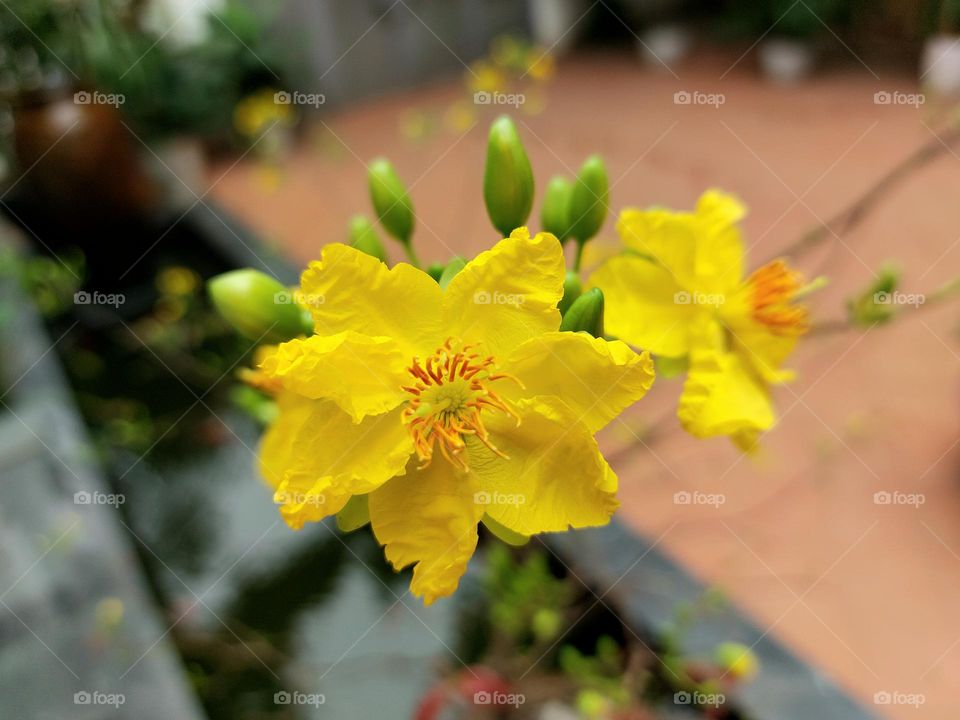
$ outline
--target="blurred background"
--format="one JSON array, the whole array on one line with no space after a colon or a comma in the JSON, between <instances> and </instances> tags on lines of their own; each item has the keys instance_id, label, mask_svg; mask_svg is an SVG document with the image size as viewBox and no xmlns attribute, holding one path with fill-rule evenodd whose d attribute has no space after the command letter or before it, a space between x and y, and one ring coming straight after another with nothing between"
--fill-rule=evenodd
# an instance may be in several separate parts
<instances>
[{"instance_id":1,"label":"blurred background","mask_svg":"<svg viewBox=\"0 0 960 720\"><path fill-rule=\"evenodd\" d=\"M960 313L948 301L885 317L850 311L867 288L888 287L927 298L960 270L960 3L953 0L283 0L0 0L0 716L14 718L496 718L923 718L953 720L960 709L960 419ZM802 243L796 262L808 276L827 275L831 283L811 299L817 331L793 358L799 380L776 391L780 420L757 457L745 458L724 440L694 441L672 414L682 380L665 378L600 441L621 480L622 508L612 528L539 541L514 554L486 541L458 595L426 609L406 592L409 577L390 572L369 532L342 534L330 523L290 532L256 473L256 443L273 409L259 392L238 382L255 349L214 313L203 289L207 277L250 266L289 284L326 243L350 241L351 217L370 213L366 167L377 155L391 158L416 205L418 252L426 263L475 254L496 242L481 197L489 122L504 112L514 118L534 168L539 195L554 175L572 177L589 153L601 153L611 176L611 217L588 249L588 266L616 249L615 213L627 206L690 208L708 186L735 193L751 208L743 225L752 267ZM403 259L399 246L383 239L390 261ZM523 702L483 703L498 692Z\"/></svg>"}]
</instances>

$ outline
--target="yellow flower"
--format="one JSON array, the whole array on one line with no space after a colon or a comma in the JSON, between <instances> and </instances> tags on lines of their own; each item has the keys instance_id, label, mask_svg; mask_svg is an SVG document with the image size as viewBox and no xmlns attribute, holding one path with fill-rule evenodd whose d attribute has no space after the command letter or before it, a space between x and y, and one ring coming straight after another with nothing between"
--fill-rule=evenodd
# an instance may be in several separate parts
<instances>
[{"instance_id":1,"label":"yellow flower","mask_svg":"<svg viewBox=\"0 0 960 720\"><path fill-rule=\"evenodd\" d=\"M623 211L616 226L627 252L607 261L591 277L588 285L601 287L606 297L606 328L611 334L666 358L689 358L689 370L677 413L686 430L697 437L728 435L743 449L753 448L760 433L770 428L776 421L768 386L789 380L793 374L780 368L809 324L807 310L795 302L803 280L782 261L773 261L744 278L744 249L737 223L745 215L745 208L733 197L711 189L700 198L694 212L673 212L661 209Z\"/></svg>"},{"instance_id":2,"label":"yellow flower","mask_svg":"<svg viewBox=\"0 0 960 720\"><path fill-rule=\"evenodd\" d=\"M280 101L285 93L278 92L271 88L264 88L241 99L234 108L233 119L234 129L241 135L248 138L253 138L257 136L264 130L275 125L288 126L292 125L295 120L294 108L290 103Z\"/></svg>"},{"instance_id":3,"label":"yellow flower","mask_svg":"<svg viewBox=\"0 0 960 720\"><path fill-rule=\"evenodd\" d=\"M411 591L429 603L454 592L478 541L477 526L485 516L521 536L606 524L616 507L617 478L601 455L593 435L646 392L655 377L650 355L634 353L626 344L558 330L561 320L558 308L565 272L562 248L554 235L540 234L532 239L524 227L466 265L443 291L429 275L405 263L392 268L346 245L330 244L302 276L302 294L317 300L310 305L316 335L282 344L260 366L265 377L280 381L279 418L265 436L261 451L261 471L274 488L282 516L293 529L339 512L353 496L367 495L372 530L395 569L415 565Z\"/></svg>"}]
</instances>

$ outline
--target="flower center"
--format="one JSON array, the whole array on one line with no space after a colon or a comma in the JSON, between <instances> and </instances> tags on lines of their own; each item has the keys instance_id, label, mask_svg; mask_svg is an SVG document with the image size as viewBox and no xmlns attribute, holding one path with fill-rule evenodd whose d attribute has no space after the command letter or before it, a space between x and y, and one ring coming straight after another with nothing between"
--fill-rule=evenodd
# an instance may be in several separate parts
<instances>
[{"instance_id":1,"label":"flower center","mask_svg":"<svg viewBox=\"0 0 960 720\"><path fill-rule=\"evenodd\" d=\"M758 322L768 327L776 335L801 335L809 329L808 310L803 306L793 302L795 296L803 285L802 276L798 273L791 270L783 260L775 260L757 269L750 277L747 282L751 294L752 316Z\"/></svg>"},{"instance_id":2,"label":"flower center","mask_svg":"<svg viewBox=\"0 0 960 720\"><path fill-rule=\"evenodd\" d=\"M509 403L498 396L489 386L501 379L520 381L510 375L497 372L495 359L491 356L482 357L474 345L465 345L458 340L450 338L423 362L417 356L408 370L414 381L412 385L402 387L411 396L401 415L413 439L416 453L421 462L420 469L429 466L436 446L450 463L463 470L468 469L464 454L466 446L465 437L473 436L500 457L508 457L491 443L481 415L486 410L497 410L516 419L519 424L519 416Z\"/></svg>"}]
</instances>

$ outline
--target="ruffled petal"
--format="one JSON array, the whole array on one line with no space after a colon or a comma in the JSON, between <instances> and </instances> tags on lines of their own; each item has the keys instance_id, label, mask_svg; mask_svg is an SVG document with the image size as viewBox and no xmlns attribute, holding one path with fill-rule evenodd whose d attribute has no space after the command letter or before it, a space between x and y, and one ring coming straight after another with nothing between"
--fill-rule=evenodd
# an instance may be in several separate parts
<instances>
[{"instance_id":1,"label":"ruffled petal","mask_svg":"<svg viewBox=\"0 0 960 720\"><path fill-rule=\"evenodd\" d=\"M720 295L733 292L743 279L744 248L738 224L746 214L746 207L734 196L712 189L704 193L698 201L696 215L700 228L696 251L695 270L698 290L707 294Z\"/></svg>"},{"instance_id":2,"label":"ruffled petal","mask_svg":"<svg viewBox=\"0 0 960 720\"><path fill-rule=\"evenodd\" d=\"M562 248L555 236L541 232L531 239L526 228L520 228L489 250L480 254L457 274L443 293L444 327L448 333L471 343L482 342L487 353L503 357L525 340L559 328L561 318L557 305L562 296L565 267Z\"/></svg>"},{"instance_id":3,"label":"ruffled petal","mask_svg":"<svg viewBox=\"0 0 960 720\"><path fill-rule=\"evenodd\" d=\"M522 384L522 389L507 384L500 394L508 398L519 397L553 396L562 400L576 417L592 432L598 431L625 409L643 397L654 381L655 374L653 362L648 352L638 354L623 342L594 338L584 333L557 332L545 334L527 341L514 351L504 367Z\"/></svg>"},{"instance_id":4,"label":"ruffled petal","mask_svg":"<svg viewBox=\"0 0 960 720\"><path fill-rule=\"evenodd\" d=\"M341 510L352 495L368 493L403 471L413 450L409 434L401 422L399 410L367 418L357 424L332 401L308 399L290 392L282 392L278 399L279 415L265 435L260 448L259 461L262 475L275 490L275 499L281 506L281 514L292 528L299 529L306 522L318 521Z\"/></svg>"},{"instance_id":5,"label":"ruffled petal","mask_svg":"<svg viewBox=\"0 0 960 720\"><path fill-rule=\"evenodd\" d=\"M441 340L440 327L441 289L430 276L408 264L401 263L390 269L377 259L346 245L335 243L324 247L320 261L312 262L301 276L301 301L311 311L317 335L332 335L350 330L373 337L381 336L394 338L409 357L431 349Z\"/></svg>"},{"instance_id":6,"label":"ruffled petal","mask_svg":"<svg viewBox=\"0 0 960 720\"><path fill-rule=\"evenodd\" d=\"M616 498L617 478L605 461L590 431L568 408L557 402L538 401L521 402L518 407L522 418L518 426L512 418L501 415L491 416L486 422L492 443L503 457L476 440L468 440L468 459L470 470L481 486L478 501L485 505L486 513L499 523L523 536L607 524L619 504Z\"/></svg>"},{"instance_id":7,"label":"ruffled petal","mask_svg":"<svg viewBox=\"0 0 960 720\"><path fill-rule=\"evenodd\" d=\"M477 526L484 510L475 500L476 486L469 474L455 471L447 462L437 459L423 470L411 466L406 475L395 478L372 493L369 499L369 509L372 528L378 542L385 546L385 557L397 571L412 564L414 569L410 590L428 605L440 597L451 595L456 589L476 546L478 538Z\"/></svg>"},{"instance_id":8,"label":"ruffled petal","mask_svg":"<svg viewBox=\"0 0 960 720\"><path fill-rule=\"evenodd\" d=\"M264 358L260 366L263 376L269 380L279 381L285 389L315 400L329 399L335 402L358 423L367 415L377 415L396 408L405 398L402 385L411 379L405 369L411 359L404 356L399 344L391 338L371 337L348 331L329 336L314 335L308 338L291 340L277 347L275 351Z\"/></svg>"},{"instance_id":9,"label":"ruffled petal","mask_svg":"<svg viewBox=\"0 0 960 720\"><path fill-rule=\"evenodd\" d=\"M723 330L715 323L701 323L695 330L695 344L690 354L690 367L678 407L678 418L685 429L694 436L702 438L729 435L742 448L747 449L754 444L758 435L772 427L775 422L775 415L767 384L741 354L725 349L721 337Z\"/></svg>"},{"instance_id":10,"label":"ruffled petal","mask_svg":"<svg viewBox=\"0 0 960 720\"><path fill-rule=\"evenodd\" d=\"M696 298L680 286L666 269L644 258L630 255L622 255L609 261L598 269L588 280L588 285L602 288L605 299L605 328L609 333L656 355L679 358L689 351L689 327L700 307L694 302Z\"/></svg>"}]
</instances>

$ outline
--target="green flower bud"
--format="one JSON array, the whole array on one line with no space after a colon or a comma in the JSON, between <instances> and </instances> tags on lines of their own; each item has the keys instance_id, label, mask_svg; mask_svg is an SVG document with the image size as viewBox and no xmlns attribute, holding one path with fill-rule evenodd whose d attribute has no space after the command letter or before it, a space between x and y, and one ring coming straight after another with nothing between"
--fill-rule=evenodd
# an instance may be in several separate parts
<instances>
[{"instance_id":1,"label":"green flower bud","mask_svg":"<svg viewBox=\"0 0 960 720\"><path fill-rule=\"evenodd\" d=\"M607 216L609 201L609 183L604 163L600 155L593 155L584 162L573 185L569 203L569 235L575 238L581 246L596 235L600 230Z\"/></svg>"},{"instance_id":2,"label":"green flower bud","mask_svg":"<svg viewBox=\"0 0 960 720\"><path fill-rule=\"evenodd\" d=\"M582 293L582 285L578 274L574 271L567 271L564 282L562 299L557 306L562 315L566 314L570 307L576 299L580 297Z\"/></svg>"},{"instance_id":3,"label":"green flower bud","mask_svg":"<svg viewBox=\"0 0 960 720\"><path fill-rule=\"evenodd\" d=\"M340 511L336 516L337 527L343 532L351 532L362 527L370 522L368 499L368 495L354 495Z\"/></svg>"},{"instance_id":4,"label":"green flower bud","mask_svg":"<svg viewBox=\"0 0 960 720\"><path fill-rule=\"evenodd\" d=\"M436 262L432 262L426 269L427 274L430 275L433 279L439 283L441 277L444 271L446 266L442 263Z\"/></svg>"},{"instance_id":5,"label":"green flower bud","mask_svg":"<svg viewBox=\"0 0 960 720\"><path fill-rule=\"evenodd\" d=\"M257 270L247 268L228 272L210 279L207 284L209 296L219 313L241 334L251 339L267 343L283 342L307 333L302 309L295 301L295 295L277 280Z\"/></svg>"},{"instance_id":6,"label":"green flower bud","mask_svg":"<svg viewBox=\"0 0 960 720\"><path fill-rule=\"evenodd\" d=\"M553 234L562 242L569 236L570 228L570 221L569 206L573 188L570 182L562 176L555 176L548 184L541 211L541 225L543 230Z\"/></svg>"},{"instance_id":7,"label":"green flower bud","mask_svg":"<svg viewBox=\"0 0 960 720\"><path fill-rule=\"evenodd\" d=\"M350 244L362 252L378 259L382 262L386 262L386 256L385 251L372 222L364 216L356 215L350 220L349 229Z\"/></svg>"},{"instance_id":8,"label":"green flower bud","mask_svg":"<svg viewBox=\"0 0 960 720\"><path fill-rule=\"evenodd\" d=\"M489 135L484 180L484 198L488 214L493 225L500 232L502 237L508 237L513 230L526 224L531 211L534 197L534 180L531 166L514 124L508 116L502 116L492 123Z\"/></svg>"},{"instance_id":9,"label":"green flower bud","mask_svg":"<svg viewBox=\"0 0 960 720\"><path fill-rule=\"evenodd\" d=\"M563 618L561 614L556 610L548 608L540 608L534 614L531 623L531 628L536 639L540 642L548 642L556 637L561 630Z\"/></svg>"},{"instance_id":10,"label":"green flower bud","mask_svg":"<svg viewBox=\"0 0 960 720\"><path fill-rule=\"evenodd\" d=\"M438 283L442 289L445 289L456 275L466 266L466 260L460 257L455 257L447 264L438 280Z\"/></svg>"},{"instance_id":11,"label":"green flower bud","mask_svg":"<svg viewBox=\"0 0 960 720\"><path fill-rule=\"evenodd\" d=\"M881 268L877 277L860 296L848 300L848 315L851 322L855 325L862 327L869 327L879 323L884 323L892 319L898 307L891 302L892 296L899 284L900 272L896 267L889 264Z\"/></svg>"},{"instance_id":12,"label":"green flower bud","mask_svg":"<svg viewBox=\"0 0 960 720\"><path fill-rule=\"evenodd\" d=\"M561 331L580 332L586 332L595 337L604 337L604 324L603 320L604 308L604 297L600 288L593 288L575 300L563 317L560 328Z\"/></svg>"},{"instance_id":13,"label":"green flower bud","mask_svg":"<svg viewBox=\"0 0 960 720\"><path fill-rule=\"evenodd\" d=\"M383 158L377 158L370 165L368 173L370 197L377 217L389 234L405 245L409 245L412 235L415 221L412 202L403 183L390 162Z\"/></svg>"},{"instance_id":14,"label":"green flower bud","mask_svg":"<svg viewBox=\"0 0 960 720\"><path fill-rule=\"evenodd\" d=\"M759 662L752 649L740 643L726 642L718 645L714 651L714 657L716 661L724 670L737 680L750 680L756 675L759 669Z\"/></svg>"}]
</instances>

